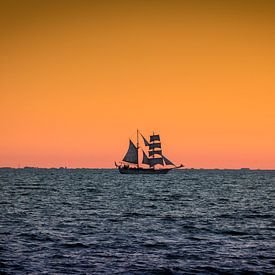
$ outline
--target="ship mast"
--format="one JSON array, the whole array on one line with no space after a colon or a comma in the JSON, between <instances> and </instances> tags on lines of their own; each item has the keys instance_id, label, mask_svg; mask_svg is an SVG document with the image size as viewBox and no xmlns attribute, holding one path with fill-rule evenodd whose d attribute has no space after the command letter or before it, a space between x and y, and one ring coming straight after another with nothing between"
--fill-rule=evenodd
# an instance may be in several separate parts
<instances>
[{"instance_id":1,"label":"ship mast","mask_svg":"<svg viewBox=\"0 0 275 275\"><path fill-rule=\"evenodd\" d=\"M155 157L155 153L154 155L155 148L153 146L153 151L152 149L153 153L152 159L156 158ZM152 143L154 144L155 142L153 139ZM153 168L155 168L155 165L153 163ZM154 130L153 132L153 137L154 135Z\"/></svg>"},{"instance_id":2,"label":"ship mast","mask_svg":"<svg viewBox=\"0 0 275 275\"><path fill-rule=\"evenodd\" d=\"M139 131L137 128L137 168L139 168L139 161L138 157L139 149Z\"/></svg>"}]
</instances>

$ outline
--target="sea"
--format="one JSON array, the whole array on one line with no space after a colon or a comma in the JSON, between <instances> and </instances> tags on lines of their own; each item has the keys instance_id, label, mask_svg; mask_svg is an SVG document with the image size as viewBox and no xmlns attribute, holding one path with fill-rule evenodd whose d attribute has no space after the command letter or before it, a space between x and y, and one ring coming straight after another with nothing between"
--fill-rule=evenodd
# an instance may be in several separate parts
<instances>
[{"instance_id":1,"label":"sea","mask_svg":"<svg viewBox=\"0 0 275 275\"><path fill-rule=\"evenodd\" d=\"M0 274L275 274L275 171L251 170L215 170L193 169L173 171L166 175L122 175L115 169L4 169L0 170Z\"/></svg>"}]
</instances>

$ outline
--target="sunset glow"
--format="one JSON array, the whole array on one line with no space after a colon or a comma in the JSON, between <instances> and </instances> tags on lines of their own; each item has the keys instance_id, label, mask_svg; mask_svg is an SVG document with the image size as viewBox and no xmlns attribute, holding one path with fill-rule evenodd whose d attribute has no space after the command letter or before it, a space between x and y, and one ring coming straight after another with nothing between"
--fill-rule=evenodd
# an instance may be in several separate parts
<instances>
[{"instance_id":1,"label":"sunset glow","mask_svg":"<svg viewBox=\"0 0 275 275\"><path fill-rule=\"evenodd\" d=\"M275 1L196 1L97 1L46 1L9 1L0 6L0 50L0 117L0 166L79 167L114 167L114 160L120 161L127 149L129 136L134 138L137 128L147 136L153 131L160 134L167 157L193 168L238 168L245 167L275 170Z\"/></svg>"}]
</instances>

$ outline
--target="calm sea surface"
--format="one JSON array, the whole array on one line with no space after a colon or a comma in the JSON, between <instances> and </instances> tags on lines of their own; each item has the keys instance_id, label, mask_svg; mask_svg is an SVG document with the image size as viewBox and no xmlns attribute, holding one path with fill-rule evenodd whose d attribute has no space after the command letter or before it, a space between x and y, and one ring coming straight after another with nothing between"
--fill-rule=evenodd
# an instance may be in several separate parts
<instances>
[{"instance_id":1,"label":"calm sea surface","mask_svg":"<svg viewBox=\"0 0 275 275\"><path fill-rule=\"evenodd\" d=\"M248 271L252 274L275 274L275 216L274 212L275 182L275 171L188 170L174 171L167 175L120 175L116 170L86 169L0 169L0 274L7 274L191 274L214 274L227 273L244 274Z\"/></svg>"}]
</instances>

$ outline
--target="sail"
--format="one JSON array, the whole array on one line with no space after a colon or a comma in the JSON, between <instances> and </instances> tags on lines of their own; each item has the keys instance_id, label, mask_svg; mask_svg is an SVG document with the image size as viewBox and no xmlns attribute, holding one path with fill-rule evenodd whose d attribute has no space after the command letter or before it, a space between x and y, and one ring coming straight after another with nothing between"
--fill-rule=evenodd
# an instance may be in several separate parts
<instances>
[{"instance_id":1,"label":"sail","mask_svg":"<svg viewBox=\"0 0 275 275\"><path fill-rule=\"evenodd\" d=\"M154 158L150 159L150 166L155 166L153 165L159 164L164 165L163 162L163 158L162 157L160 158Z\"/></svg>"},{"instance_id":2,"label":"sail","mask_svg":"<svg viewBox=\"0 0 275 275\"><path fill-rule=\"evenodd\" d=\"M152 156L156 154L162 155L162 150L155 150L153 151L149 151L149 156Z\"/></svg>"},{"instance_id":3,"label":"sail","mask_svg":"<svg viewBox=\"0 0 275 275\"><path fill-rule=\"evenodd\" d=\"M150 145L149 143L149 147L150 151L152 149L158 148L161 148L161 143L151 143Z\"/></svg>"},{"instance_id":4,"label":"sail","mask_svg":"<svg viewBox=\"0 0 275 275\"><path fill-rule=\"evenodd\" d=\"M131 140L129 142L129 147L127 152L123 159L123 161L135 164L138 164L138 150L136 146L135 146Z\"/></svg>"},{"instance_id":5,"label":"sail","mask_svg":"<svg viewBox=\"0 0 275 275\"><path fill-rule=\"evenodd\" d=\"M171 165L175 166L174 163L173 163L168 159L164 156L162 155L164 162L166 165Z\"/></svg>"},{"instance_id":6,"label":"sail","mask_svg":"<svg viewBox=\"0 0 275 275\"><path fill-rule=\"evenodd\" d=\"M142 163L145 164L150 165L150 160L147 156L143 150L142 149L143 153L143 159Z\"/></svg>"},{"instance_id":7,"label":"sail","mask_svg":"<svg viewBox=\"0 0 275 275\"><path fill-rule=\"evenodd\" d=\"M160 141L160 136L158 135L151 135L150 138L150 142L156 141Z\"/></svg>"},{"instance_id":8,"label":"sail","mask_svg":"<svg viewBox=\"0 0 275 275\"><path fill-rule=\"evenodd\" d=\"M150 144L142 134L140 135L142 136L145 146L149 146Z\"/></svg>"}]
</instances>

